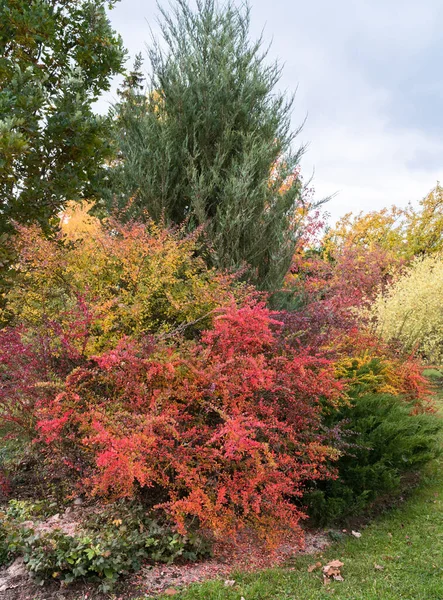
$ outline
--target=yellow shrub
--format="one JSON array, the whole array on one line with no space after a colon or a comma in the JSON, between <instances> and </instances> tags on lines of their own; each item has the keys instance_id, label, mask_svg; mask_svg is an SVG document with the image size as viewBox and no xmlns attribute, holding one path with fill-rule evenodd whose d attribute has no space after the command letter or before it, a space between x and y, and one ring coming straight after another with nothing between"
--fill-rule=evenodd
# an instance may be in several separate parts
<instances>
[{"instance_id":1,"label":"yellow shrub","mask_svg":"<svg viewBox=\"0 0 443 600\"><path fill-rule=\"evenodd\" d=\"M443 258L440 254L415 259L407 270L395 281L391 284L384 294L378 296L370 311L376 332L388 341L398 341L405 351L417 351L429 361L440 364L443 359Z\"/></svg>"},{"instance_id":2,"label":"yellow shrub","mask_svg":"<svg viewBox=\"0 0 443 600\"><path fill-rule=\"evenodd\" d=\"M74 324L91 328L87 347L81 350L89 354L100 351L114 343L124 335L136 335L162 332L166 333L183 324L200 329L210 325L213 309L250 295L251 289L236 282L234 276L207 269L203 259L197 255L198 245L196 237L162 229L152 223L122 226L115 223L103 223L88 214L88 206L81 207L75 206L63 214L60 234L55 239L47 240L36 226L21 228L17 241L18 259L14 284L7 296L5 312L25 327L44 327L53 320L60 324L67 329Z\"/></svg>"}]
</instances>

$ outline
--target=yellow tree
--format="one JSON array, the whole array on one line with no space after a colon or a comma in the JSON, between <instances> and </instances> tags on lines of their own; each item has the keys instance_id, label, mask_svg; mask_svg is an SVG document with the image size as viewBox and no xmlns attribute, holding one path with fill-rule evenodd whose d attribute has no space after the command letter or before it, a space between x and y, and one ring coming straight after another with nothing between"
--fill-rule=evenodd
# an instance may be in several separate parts
<instances>
[{"instance_id":1,"label":"yellow tree","mask_svg":"<svg viewBox=\"0 0 443 600\"><path fill-rule=\"evenodd\" d=\"M329 254L334 255L347 246L355 246L367 250L377 247L402 255L408 252L404 231L406 215L405 211L393 205L392 207L366 213L361 212L355 215L351 212L343 216L334 227L330 228L325 235L324 242L325 247Z\"/></svg>"},{"instance_id":2,"label":"yellow tree","mask_svg":"<svg viewBox=\"0 0 443 600\"><path fill-rule=\"evenodd\" d=\"M443 188L438 181L435 187L419 204L419 210L413 210L410 206L407 215L406 238L409 251L412 255L422 255L431 254L443 250Z\"/></svg>"}]
</instances>

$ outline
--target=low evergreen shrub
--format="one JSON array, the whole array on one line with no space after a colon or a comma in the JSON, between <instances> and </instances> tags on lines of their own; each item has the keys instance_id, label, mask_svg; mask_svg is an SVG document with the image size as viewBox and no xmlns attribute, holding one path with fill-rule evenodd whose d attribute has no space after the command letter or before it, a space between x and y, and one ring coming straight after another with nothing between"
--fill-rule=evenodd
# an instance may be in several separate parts
<instances>
[{"instance_id":1,"label":"low evergreen shrub","mask_svg":"<svg viewBox=\"0 0 443 600\"><path fill-rule=\"evenodd\" d=\"M360 514L376 499L385 494L399 492L402 476L409 472L417 471L439 454L438 434L441 428L441 422L437 416L428 412L418 414L414 411L415 405L397 396L386 394L367 394L351 400L348 406L342 406L335 412L327 417L328 425L335 432L340 431L339 437L342 445L341 456L336 464L338 477L334 480L321 481L313 483L303 499L313 523L323 525L340 522L347 517Z\"/></svg>"}]
</instances>

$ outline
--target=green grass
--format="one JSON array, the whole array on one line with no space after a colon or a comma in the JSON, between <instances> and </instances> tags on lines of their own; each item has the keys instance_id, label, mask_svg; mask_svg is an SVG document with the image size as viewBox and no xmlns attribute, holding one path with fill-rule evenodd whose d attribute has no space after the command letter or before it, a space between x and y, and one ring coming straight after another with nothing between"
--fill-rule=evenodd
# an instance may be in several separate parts
<instances>
[{"instance_id":1,"label":"green grass","mask_svg":"<svg viewBox=\"0 0 443 600\"><path fill-rule=\"evenodd\" d=\"M439 459L429 467L420 485L403 505L381 516L362 531L362 537L358 539L351 537L342 542L334 544L321 555L298 558L292 565L285 569L266 570L258 573L233 575L237 585L226 589L220 580L192 586L174 597L178 600L240 600L242 596L246 600L319 600L331 598L343 600L443 600L443 460ZM318 560L324 563L338 558L345 564L341 571L345 582L334 582L329 586L324 586L320 569L308 574L307 567ZM433 369L425 374L438 385L437 400L443 413L443 373ZM374 569L375 564L383 566L383 570Z\"/></svg>"}]
</instances>

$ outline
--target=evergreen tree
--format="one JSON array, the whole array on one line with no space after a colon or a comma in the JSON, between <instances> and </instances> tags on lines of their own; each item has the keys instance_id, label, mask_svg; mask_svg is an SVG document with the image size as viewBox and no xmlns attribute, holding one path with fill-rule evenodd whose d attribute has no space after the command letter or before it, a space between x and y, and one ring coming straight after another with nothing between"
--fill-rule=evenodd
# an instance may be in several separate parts
<instances>
[{"instance_id":1,"label":"evergreen tree","mask_svg":"<svg viewBox=\"0 0 443 600\"><path fill-rule=\"evenodd\" d=\"M191 229L204 226L211 251L211 261L221 268L238 268L248 264L250 278L267 290L278 287L288 269L300 228L300 218L304 212L303 187L297 175L301 149L293 153L292 145L296 132L290 130L291 99L276 91L281 72L279 64L269 64L261 39L252 44L249 37L249 9L238 9L231 4L219 7L215 0L198 0L196 10L191 9L185 0L178 0L171 14L162 9L162 42L154 42L149 50L151 74L145 88L142 81L140 57L129 76L114 114L120 159L110 171L107 199L109 209L123 209L127 218L148 216L156 221L179 224L185 221Z\"/></svg>"}]
</instances>

